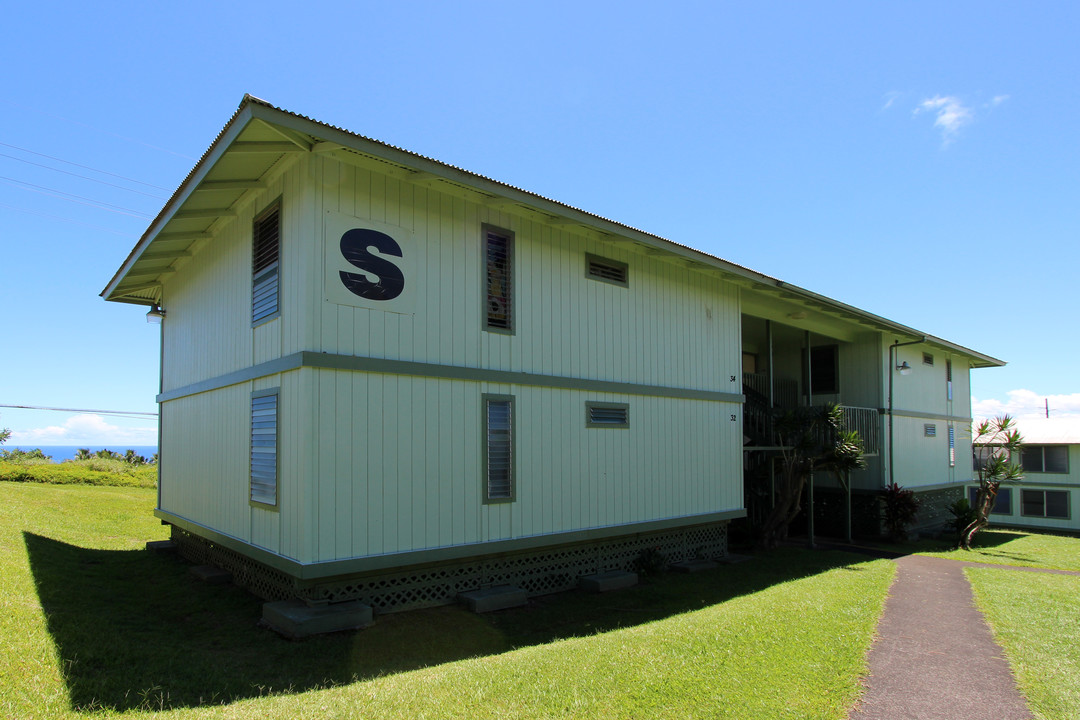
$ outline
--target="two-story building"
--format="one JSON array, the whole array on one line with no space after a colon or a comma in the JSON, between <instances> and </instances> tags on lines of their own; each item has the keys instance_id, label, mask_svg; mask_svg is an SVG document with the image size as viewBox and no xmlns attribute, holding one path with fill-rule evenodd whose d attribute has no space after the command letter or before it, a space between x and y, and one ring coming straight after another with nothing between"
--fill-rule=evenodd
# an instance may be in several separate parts
<instances>
[{"instance_id":1,"label":"two-story building","mask_svg":"<svg viewBox=\"0 0 1080 720\"><path fill-rule=\"evenodd\" d=\"M867 439L872 463L852 484L869 493L892 479L925 493L959 496L970 479L969 438L955 430L970 421L968 370L1000 361L718 258L511 186L285 111L249 96L155 219L102 293L107 300L148 305L162 320L159 515L187 554L230 568L238 581L267 598L299 597L314 602L359 598L383 611L451 601L461 591L511 582L534 594L572 587L579 575L631 567L644 550L658 550L673 561L726 554L728 522L745 514L744 469L771 444L766 408L829 401L840 402Z\"/></svg>"}]
</instances>

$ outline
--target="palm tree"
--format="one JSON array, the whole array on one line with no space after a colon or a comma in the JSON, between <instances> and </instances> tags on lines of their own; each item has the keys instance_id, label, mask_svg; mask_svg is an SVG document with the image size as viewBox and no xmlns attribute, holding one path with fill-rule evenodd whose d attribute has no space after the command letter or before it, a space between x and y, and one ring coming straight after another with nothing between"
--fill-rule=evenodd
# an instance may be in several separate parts
<instances>
[{"instance_id":1,"label":"palm tree","mask_svg":"<svg viewBox=\"0 0 1080 720\"><path fill-rule=\"evenodd\" d=\"M978 531L988 526L988 517L994 506L1001 483L1023 480L1023 471L1020 465L1012 461L1020 453L1023 439L1012 418L1008 414L992 420L985 420L980 423L974 434L972 445L975 464L978 469L979 485L974 510L977 517L961 532L961 548L970 550L972 539Z\"/></svg>"}]
</instances>

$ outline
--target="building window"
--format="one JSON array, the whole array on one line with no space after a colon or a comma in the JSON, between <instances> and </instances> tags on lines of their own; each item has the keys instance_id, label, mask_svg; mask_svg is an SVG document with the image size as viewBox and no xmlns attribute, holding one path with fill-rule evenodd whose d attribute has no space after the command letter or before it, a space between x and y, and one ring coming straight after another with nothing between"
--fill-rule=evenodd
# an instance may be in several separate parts
<instances>
[{"instance_id":1,"label":"building window","mask_svg":"<svg viewBox=\"0 0 1080 720\"><path fill-rule=\"evenodd\" d=\"M514 466L514 417L513 396L483 395L484 413L484 499L485 503L509 502L514 500L516 492Z\"/></svg>"},{"instance_id":2,"label":"building window","mask_svg":"<svg viewBox=\"0 0 1080 720\"><path fill-rule=\"evenodd\" d=\"M629 405L617 403L586 402L586 426L600 428L629 428Z\"/></svg>"},{"instance_id":3,"label":"building window","mask_svg":"<svg viewBox=\"0 0 1080 720\"><path fill-rule=\"evenodd\" d=\"M485 226L484 231L485 297L485 328L491 331L509 333L514 333L513 310L513 269L514 239L512 233Z\"/></svg>"},{"instance_id":4,"label":"building window","mask_svg":"<svg viewBox=\"0 0 1080 720\"><path fill-rule=\"evenodd\" d=\"M924 352L922 355L923 359L923 364L925 365L934 366L934 357L932 354Z\"/></svg>"},{"instance_id":5,"label":"building window","mask_svg":"<svg viewBox=\"0 0 1080 720\"><path fill-rule=\"evenodd\" d=\"M837 345L822 346L812 347L810 351L810 367L809 384L806 371L806 349L802 351L803 375L803 394L839 394L839 354Z\"/></svg>"},{"instance_id":6,"label":"building window","mask_svg":"<svg viewBox=\"0 0 1080 720\"><path fill-rule=\"evenodd\" d=\"M991 513L1009 515L1012 513L1011 504L1011 489L999 487ZM978 487L969 487L969 502L971 507L975 508L977 504Z\"/></svg>"},{"instance_id":7,"label":"building window","mask_svg":"<svg viewBox=\"0 0 1080 720\"><path fill-rule=\"evenodd\" d=\"M946 361L947 400L952 401L953 399L953 386L952 363L951 359Z\"/></svg>"},{"instance_id":8,"label":"building window","mask_svg":"<svg viewBox=\"0 0 1080 720\"><path fill-rule=\"evenodd\" d=\"M955 427L950 425L948 428L948 441L949 463L949 467L955 467L956 462L955 445Z\"/></svg>"},{"instance_id":9,"label":"building window","mask_svg":"<svg viewBox=\"0 0 1080 720\"><path fill-rule=\"evenodd\" d=\"M279 274L280 234L280 204L275 204L256 218L253 225L253 252L252 323L256 324L279 316Z\"/></svg>"},{"instance_id":10,"label":"building window","mask_svg":"<svg viewBox=\"0 0 1080 720\"><path fill-rule=\"evenodd\" d=\"M936 437L936 424L924 424L924 437Z\"/></svg>"},{"instance_id":11,"label":"building window","mask_svg":"<svg viewBox=\"0 0 1080 720\"><path fill-rule=\"evenodd\" d=\"M586 253L586 274L588 278L628 288L628 265L624 263Z\"/></svg>"},{"instance_id":12,"label":"building window","mask_svg":"<svg viewBox=\"0 0 1080 720\"><path fill-rule=\"evenodd\" d=\"M259 391L251 396L250 489L250 500L256 503L277 506L278 465L278 423L279 391L276 389L268 391Z\"/></svg>"},{"instance_id":13,"label":"building window","mask_svg":"<svg viewBox=\"0 0 1080 720\"><path fill-rule=\"evenodd\" d=\"M1032 445L1027 445L1022 448L1021 462L1024 472L1066 474L1068 473L1068 446L1062 445L1050 445L1046 446Z\"/></svg>"},{"instance_id":14,"label":"building window","mask_svg":"<svg viewBox=\"0 0 1080 720\"><path fill-rule=\"evenodd\" d=\"M1023 489L1021 493L1022 499L1022 516L1064 519L1069 519L1069 491L1043 490L1033 490Z\"/></svg>"}]
</instances>

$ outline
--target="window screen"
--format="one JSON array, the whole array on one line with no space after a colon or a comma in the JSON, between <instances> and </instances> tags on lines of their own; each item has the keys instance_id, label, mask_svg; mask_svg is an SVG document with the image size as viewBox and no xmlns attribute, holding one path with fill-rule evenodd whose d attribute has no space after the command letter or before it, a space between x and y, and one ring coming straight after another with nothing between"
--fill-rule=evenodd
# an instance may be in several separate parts
<instances>
[{"instance_id":1,"label":"window screen","mask_svg":"<svg viewBox=\"0 0 1080 720\"><path fill-rule=\"evenodd\" d=\"M485 500L490 501L508 501L514 498L513 405L512 398L498 397L486 397L485 402Z\"/></svg>"},{"instance_id":2,"label":"window screen","mask_svg":"<svg viewBox=\"0 0 1080 720\"><path fill-rule=\"evenodd\" d=\"M255 219L253 230L253 266L252 319L254 324L279 314L279 263L280 241L280 206L276 205Z\"/></svg>"},{"instance_id":3,"label":"window screen","mask_svg":"<svg viewBox=\"0 0 1080 720\"><path fill-rule=\"evenodd\" d=\"M251 397L251 443L250 466L250 500L271 505L277 505L277 488L278 466L277 462L278 396L276 391L270 394L263 394Z\"/></svg>"},{"instance_id":4,"label":"window screen","mask_svg":"<svg viewBox=\"0 0 1080 720\"><path fill-rule=\"evenodd\" d=\"M486 328L494 330L513 332L513 238L508 234L487 230L485 234L486 297Z\"/></svg>"}]
</instances>

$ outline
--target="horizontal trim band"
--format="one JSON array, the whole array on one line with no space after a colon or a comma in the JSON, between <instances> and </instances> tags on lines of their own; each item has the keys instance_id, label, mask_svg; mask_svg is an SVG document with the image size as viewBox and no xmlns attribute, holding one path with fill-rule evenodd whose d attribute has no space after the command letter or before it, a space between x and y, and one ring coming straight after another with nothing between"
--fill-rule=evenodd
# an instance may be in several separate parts
<instances>
[{"instance_id":1,"label":"horizontal trim band","mask_svg":"<svg viewBox=\"0 0 1080 720\"><path fill-rule=\"evenodd\" d=\"M448 379L600 392L734 403L743 403L743 394L716 391L536 374L532 373L465 367L440 364L303 351L245 369L161 393L157 397L157 402L161 403L301 368L324 369L399 375L415 377Z\"/></svg>"},{"instance_id":2,"label":"horizontal trim band","mask_svg":"<svg viewBox=\"0 0 1080 720\"><path fill-rule=\"evenodd\" d=\"M894 409L892 413L894 417L902 417L920 419L929 419L947 421L970 424L974 418L968 417L904 410ZM884 416L888 416L889 412L888 408L879 408L878 412Z\"/></svg>"},{"instance_id":3,"label":"horizontal trim band","mask_svg":"<svg viewBox=\"0 0 1080 720\"><path fill-rule=\"evenodd\" d=\"M324 580L336 577L527 550L708 524L745 517L746 511L742 509L671 518L503 540L473 543L437 548L312 563L303 563L250 544L239 538L219 532L196 522L158 508L154 510L155 516L184 530L252 558L270 567L287 573L302 580Z\"/></svg>"}]
</instances>

